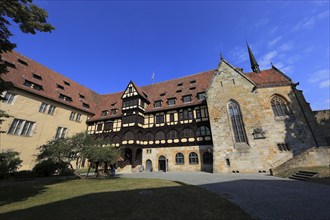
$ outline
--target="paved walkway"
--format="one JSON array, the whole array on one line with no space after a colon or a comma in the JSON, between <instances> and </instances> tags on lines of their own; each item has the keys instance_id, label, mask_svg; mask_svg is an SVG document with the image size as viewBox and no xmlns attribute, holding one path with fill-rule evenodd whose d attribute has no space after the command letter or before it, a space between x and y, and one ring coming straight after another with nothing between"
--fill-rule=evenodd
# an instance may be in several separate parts
<instances>
[{"instance_id":1,"label":"paved walkway","mask_svg":"<svg viewBox=\"0 0 330 220\"><path fill-rule=\"evenodd\" d=\"M330 186L320 184L298 181L287 179L279 178L263 174L213 174L201 172L194 172L190 173L186 172L171 172L167 173L159 172L143 172L141 173L119 174L120 177L127 178L148 178L163 179L181 182L198 186L214 192L236 204L256 219L300 219L298 220L309 219L315 220L319 219L330 220Z\"/></svg>"}]
</instances>

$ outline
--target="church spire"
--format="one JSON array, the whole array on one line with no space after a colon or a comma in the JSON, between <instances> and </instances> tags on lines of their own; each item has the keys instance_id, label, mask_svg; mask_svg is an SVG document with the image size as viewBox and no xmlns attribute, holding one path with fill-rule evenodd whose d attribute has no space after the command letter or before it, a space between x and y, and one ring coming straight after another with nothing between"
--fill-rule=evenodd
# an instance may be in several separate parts
<instances>
[{"instance_id":1,"label":"church spire","mask_svg":"<svg viewBox=\"0 0 330 220\"><path fill-rule=\"evenodd\" d=\"M253 72L260 73L259 65L258 64L248 44L249 43L246 43L247 45L249 55L251 66L251 70L252 68Z\"/></svg>"}]
</instances>

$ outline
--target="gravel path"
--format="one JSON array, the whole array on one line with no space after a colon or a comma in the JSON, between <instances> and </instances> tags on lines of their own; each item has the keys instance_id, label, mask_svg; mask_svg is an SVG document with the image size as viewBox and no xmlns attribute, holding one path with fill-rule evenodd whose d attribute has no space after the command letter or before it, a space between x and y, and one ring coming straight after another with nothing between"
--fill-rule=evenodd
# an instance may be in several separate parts
<instances>
[{"instance_id":1,"label":"gravel path","mask_svg":"<svg viewBox=\"0 0 330 220\"><path fill-rule=\"evenodd\" d=\"M265 220L270 219L297 219L301 220L306 219L311 219L315 220L319 219L330 220L330 186L326 185L280 178L275 177L263 174L213 174L201 172L171 172L167 173L159 172L143 172L141 173L119 174L118 177L129 178L150 178L172 180L194 185L201 187L218 194L222 197L227 199L236 204L256 219L261 219Z\"/></svg>"}]
</instances>

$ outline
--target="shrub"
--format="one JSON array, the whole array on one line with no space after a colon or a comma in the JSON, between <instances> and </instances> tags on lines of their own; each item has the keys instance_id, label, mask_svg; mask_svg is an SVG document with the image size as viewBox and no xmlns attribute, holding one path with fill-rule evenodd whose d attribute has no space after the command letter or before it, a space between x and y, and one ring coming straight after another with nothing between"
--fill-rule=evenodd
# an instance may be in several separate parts
<instances>
[{"instance_id":1,"label":"shrub","mask_svg":"<svg viewBox=\"0 0 330 220\"><path fill-rule=\"evenodd\" d=\"M0 178L7 178L9 174L15 172L21 165L22 161L19 157L19 153L15 151L11 150L7 150L0 153Z\"/></svg>"},{"instance_id":2,"label":"shrub","mask_svg":"<svg viewBox=\"0 0 330 220\"><path fill-rule=\"evenodd\" d=\"M70 169L69 168L68 164L61 162L56 162L52 160L43 160L34 166L33 171L34 172L40 177L46 177L56 175L72 175L73 173L74 172Z\"/></svg>"},{"instance_id":3,"label":"shrub","mask_svg":"<svg viewBox=\"0 0 330 220\"><path fill-rule=\"evenodd\" d=\"M37 177L37 174L35 172L27 170L22 170L24 171L15 172L14 175L15 179L20 179L29 178L33 178Z\"/></svg>"}]
</instances>

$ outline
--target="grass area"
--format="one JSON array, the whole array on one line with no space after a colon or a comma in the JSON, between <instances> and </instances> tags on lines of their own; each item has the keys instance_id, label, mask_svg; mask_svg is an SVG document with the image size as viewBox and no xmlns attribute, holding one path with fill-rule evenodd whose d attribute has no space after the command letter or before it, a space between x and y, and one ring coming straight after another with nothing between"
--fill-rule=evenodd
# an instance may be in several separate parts
<instances>
[{"instance_id":1,"label":"grass area","mask_svg":"<svg viewBox=\"0 0 330 220\"><path fill-rule=\"evenodd\" d=\"M47 181L37 181L21 182L0 187L0 219L100 219L252 219L240 209L240 208L226 200L201 188L177 182L162 180L113 178L111 179L94 179L76 180L58 181L51 179Z\"/></svg>"},{"instance_id":2,"label":"grass area","mask_svg":"<svg viewBox=\"0 0 330 220\"><path fill-rule=\"evenodd\" d=\"M287 170L276 174L276 176L286 178L299 171L311 171L319 173L320 174L316 177L311 179L311 181L316 182L322 183L330 185L330 167L328 166L317 166L313 167L300 167Z\"/></svg>"}]
</instances>

